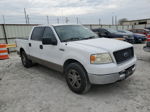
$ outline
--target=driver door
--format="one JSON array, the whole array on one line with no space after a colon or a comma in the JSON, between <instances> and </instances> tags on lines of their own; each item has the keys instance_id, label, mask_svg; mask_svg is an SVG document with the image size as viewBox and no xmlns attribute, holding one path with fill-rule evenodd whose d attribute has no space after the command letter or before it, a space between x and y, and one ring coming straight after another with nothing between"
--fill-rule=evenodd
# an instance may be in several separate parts
<instances>
[{"instance_id":1,"label":"driver door","mask_svg":"<svg viewBox=\"0 0 150 112\"><path fill-rule=\"evenodd\" d=\"M58 65L62 64L59 62L61 62L61 58L63 54L61 53L64 53L59 50L59 44L55 45L47 45L41 44L43 45L43 49L41 53L41 57L43 61L46 65L47 66L51 68L59 70L60 69L62 68ZM45 27L45 32L44 30L43 38L51 38L51 40L52 40L56 39L54 40L58 41L55 36L54 32L52 31L51 27Z\"/></svg>"}]
</instances>

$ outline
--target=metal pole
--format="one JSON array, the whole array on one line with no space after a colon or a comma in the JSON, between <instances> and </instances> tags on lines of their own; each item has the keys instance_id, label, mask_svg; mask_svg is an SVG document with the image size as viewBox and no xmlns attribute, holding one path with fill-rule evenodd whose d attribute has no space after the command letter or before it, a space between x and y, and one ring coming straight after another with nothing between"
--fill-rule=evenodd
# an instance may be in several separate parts
<instances>
[{"instance_id":1,"label":"metal pole","mask_svg":"<svg viewBox=\"0 0 150 112\"><path fill-rule=\"evenodd\" d=\"M59 25L59 18L57 18L57 22Z\"/></svg>"},{"instance_id":2,"label":"metal pole","mask_svg":"<svg viewBox=\"0 0 150 112\"><path fill-rule=\"evenodd\" d=\"M27 23L30 24L30 19L28 14L27 17Z\"/></svg>"},{"instance_id":3,"label":"metal pole","mask_svg":"<svg viewBox=\"0 0 150 112\"><path fill-rule=\"evenodd\" d=\"M4 36L6 44L8 44L7 36L5 26L5 24L2 24ZM8 53L10 53L9 49L7 47Z\"/></svg>"},{"instance_id":4,"label":"metal pole","mask_svg":"<svg viewBox=\"0 0 150 112\"><path fill-rule=\"evenodd\" d=\"M3 14L3 24L5 24L5 16Z\"/></svg>"},{"instance_id":5,"label":"metal pole","mask_svg":"<svg viewBox=\"0 0 150 112\"><path fill-rule=\"evenodd\" d=\"M112 25L114 25L114 16L112 16Z\"/></svg>"},{"instance_id":6,"label":"metal pole","mask_svg":"<svg viewBox=\"0 0 150 112\"><path fill-rule=\"evenodd\" d=\"M26 9L24 8L25 19L26 25L27 23L27 18Z\"/></svg>"},{"instance_id":7,"label":"metal pole","mask_svg":"<svg viewBox=\"0 0 150 112\"><path fill-rule=\"evenodd\" d=\"M78 25L79 22L78 17L76 19Z\"/></svg>"},{"instance_id":8,"label":"metal pole","mask_svg":"<svg viewBox=\"0 0 150 112\"><path fill-rule=\"evenodd\" d=\"M47 24L49 24L49 16L47 16Z\"/></svg>"},{"instance_id":9,"label":"metal pole","mask_svg":"<svg viewBox=\"0 0 150 112\"><path fill-rule=\"evenodd\" d=\"M99 19L99 26L101 23L101 19Z\"/></svg>"},{"instance_id":10,"label":"metal pole","mask_svg":"<svg viewBox=\"0 0 150 112\"><path fill-rule=\"evenodd\" d=\"M69 21L68 17L66 17L66 23L70 22Z\"/></svg>"},{"instance_id":11,"label":"metal pole","mask_svg":"<svg viewBox=\"0 0 150 112\"><path fill-rule=\"evenodd\" d=\"M117 16L115 16L115 24L117 25L118 24L117 20Z\"/></svg>"}]
</instances>

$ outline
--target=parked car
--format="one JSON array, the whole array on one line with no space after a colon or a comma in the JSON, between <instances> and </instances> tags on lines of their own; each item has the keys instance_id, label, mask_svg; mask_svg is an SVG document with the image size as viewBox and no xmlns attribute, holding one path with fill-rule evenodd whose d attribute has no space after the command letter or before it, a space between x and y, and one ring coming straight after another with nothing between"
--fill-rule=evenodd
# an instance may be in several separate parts
<instances>
[{"instance_id":1,"label":"parked car","mask_svg":"<svg viewBox=\"0 0 150 112\"><path fill-rule=\"evenodd\" d=\"M150 30L150 27L149 27L144 28Z\"/></svg>"},{"instance_id":2,"label":"parked car","mask_svg":"<svg viewBox=\"0 0 150 112\"><path fill-rule=\"evenodd\" d=\"M136 33L133 33L129 31L125 30L117 30L120 32L125 33L129 35L132 35L134 38L134 43L142 43L146 41L147 39L145 35Z\"/></svg>"},{"instance_id":3,"label":"parked car","mask_svg":"<svg viewBox=\"0 0 150 112\"><path fill-rule=\"evenodd\" d=\"M134 37L135 43L142 43L146 41L147 39L145 35L136 33L133 33Z\"/></svg>"},{"instance_id":4,"label":"parked car","mask_svg":"<svg viewBox=\"0 0 150 112\"><path fill-rule=\"evenodd\" d=\"M117 81L126 79L128 77L133 74L135 70L136 58L134 54L134 50L133 46L129 43L117 40L110 39L104 38L100 38L94 33L90 30L80 25L51 25L49 26L38 26L34 27L28 40L22 39L16 39L18 53L20 54L23 66L27 68L31 67L35 62L64 73L66 81L70 89L74 92L80 94L86 92L91 88L91 84L105 84L112 83Z\"/></svg>"},{"instance_id":5,"label":"parked car","mask_svg":"<svg viewBox=\"0 0 150 112\"><path fill-rule=\"evenodd\" d=\"M149 33L150 35L150 30L146 29L130 29L132 30L128 30L134 33L136 33L143 34L147 36Z\"/></svg>"},{"instance_id":6,"label":"parked car","mask_svg":"<svg viewBox=\"0 0 150 112\"><path fill-rule=\"evenodd\" d=\"M113 39L123 40L131 43L134 43L134 39L132 35L119 32L117 30L111 29L107 28L109 29L103 28L95 28L97 29L93 29L91 30L99 35L99 37L103 37Z\"/></svg>"},{"instance_id":7,"label":"parked car","mask_svg":"<svg viewBox=\"0 0 150 112\"><path fill-rule=\"evenodd\" d=\"M146 46L143 47L144 51L146 52L150 52L150 37L147 41Z\"/></svg>"}]
</instances>

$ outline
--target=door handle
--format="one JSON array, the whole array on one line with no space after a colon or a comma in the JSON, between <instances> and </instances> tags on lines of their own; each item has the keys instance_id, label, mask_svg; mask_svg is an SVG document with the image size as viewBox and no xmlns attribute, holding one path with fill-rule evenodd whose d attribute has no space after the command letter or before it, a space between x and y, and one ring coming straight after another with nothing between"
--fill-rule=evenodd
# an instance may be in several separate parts
<instances>
[{"instance_id":1,"label":"door handle","mask_svg":"<svg viewBox=\"0 0 150 112\"><path fill-rule=\"evenodd\" d=\"M29 47L31 47L31 43L29 43Z\"/></svg>"},{"instance_id":2,"label":"door handle","mask_svg":"<svg viewBox=\"0 0 150 112\"><path fill-rule=\"evenodd\" d=\"M38 46L41 48L39 49L43 49L43 45Z\"/></svg>"}]
</instances>

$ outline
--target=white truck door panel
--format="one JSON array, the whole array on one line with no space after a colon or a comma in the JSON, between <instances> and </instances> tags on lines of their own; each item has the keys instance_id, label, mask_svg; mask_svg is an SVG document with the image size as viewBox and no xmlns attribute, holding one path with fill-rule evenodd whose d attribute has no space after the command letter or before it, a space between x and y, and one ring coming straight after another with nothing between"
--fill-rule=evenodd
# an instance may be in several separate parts
<instances>
[{"instance_id":1,"label":"white truck door panel","mask_svg":"<svg viewBox=\"0 0 150 112\"><path fill-rule=\"evenodd\" d=\"M62 63L60 61L63 54L63 52L59 50L59 44L56 45L43 45L43 50L41 50L41 56L42 54L41 59L42 59L51 63L58 64ZM50 27L46 27L43 35L43 38L47 38L56 39L56 38L51 28Z\"/></svg>"},{"instance_id":2,"label":"white truck door panel","mask_svg":"<svg viewBox=\"0 0 150 112\"><path fill-rule=\"evenodd\" d=\"M29 44L29 55L37 58L41 58L41 56L42 50L40 46L42 45L42 39L45 27L35 27L32 32L32 34L30 38L29 42L28 46Z\"/></svg>"},{"instance_id":3,"label":"white truck door panel","mask_svg":"<svg viewBox=\"0 0 150 112\"><path fill-rule=\"evenodd\" d=\"M37 58L40 58L41 55L40 54L41 50L39 46L43 43L40 41L29 40L31 41L28 43L32 45L30 46L29 47L29 55Z\"/></svg>"}]
</instances>

